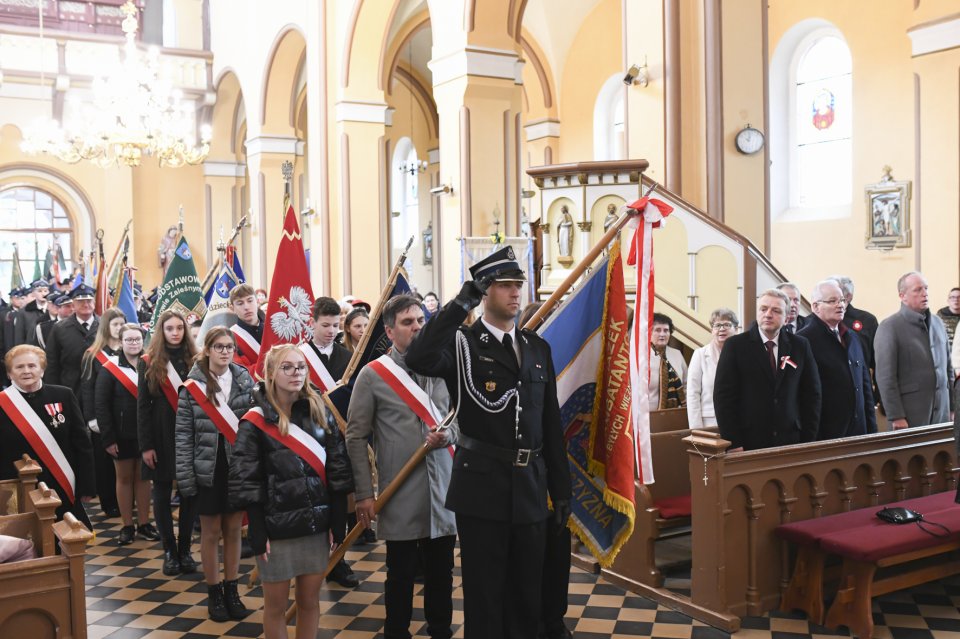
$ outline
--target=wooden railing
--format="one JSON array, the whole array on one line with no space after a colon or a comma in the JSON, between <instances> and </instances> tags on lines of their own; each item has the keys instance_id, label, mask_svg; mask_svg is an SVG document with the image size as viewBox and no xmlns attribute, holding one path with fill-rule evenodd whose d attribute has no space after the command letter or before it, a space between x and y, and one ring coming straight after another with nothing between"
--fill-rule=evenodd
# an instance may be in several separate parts
<instances>
[{"instance_id":1,"label":"wooden railing","mask_svg":"<svg viewBox=\"0 0 960 639\"><path fill-rule=\"evenodd\" d=\"M125 16L119 9L127 0L39 0L43 5L43 29L92 34L113 35L123 35L121 24ZM40 24L36 2L25 3L21 0L0 0L0 23L37 28ZM138 33L142 33L142 11L146 0L135 0L134 4L139 8L138 16L141 23Z\"/></svg>"}]
</instances>

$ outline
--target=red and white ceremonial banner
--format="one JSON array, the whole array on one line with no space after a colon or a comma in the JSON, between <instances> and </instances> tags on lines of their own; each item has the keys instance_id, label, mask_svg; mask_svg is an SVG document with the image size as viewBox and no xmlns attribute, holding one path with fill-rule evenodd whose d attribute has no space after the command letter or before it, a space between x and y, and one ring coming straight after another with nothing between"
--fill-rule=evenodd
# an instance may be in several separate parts
<instances>
[{"instance_id":1,"label":"red and white ceremonial banner","mask_svg":"<svg viewBox=\"0 0 960 639\"><path fill-rule=\"evenodd\" d=\"M175 413L178 409L179 393L179 389L183 386L183 382L179 375L170 362L167 362L167 377L161 385L161 389ZM149 365L149 357L145 355L142 358L147 365Z\"/></svg>"},{"instance_id":2,"label":"red and white ceremonial banner","mask_svg":"<svg viewBox=\"0 0 960 639\"><path fill-rule=\"evenodd\" d=\"M205 384L196 380L190 379L184 385L188 392L225 438L231 445L235 443L239 427L239 419L224 401L215 406L207 397L207 388Z\"/></svg>"},{"instance_id":3,"label":"red and white ceremonial banner","mask_svg":"<svg viewBox=\"0 0 960 639\"><path fill-rule=\"evenodd\" d=\"M230 329L234 336L236 341L237 347L234 358L235 363L245 367L249 370L255 370L256 364L259 358L260 348L260 343L246 330L235 324Z\"/></svg>"},{"instance_id":4,"label":"red and white ceremonial banner","mask_svg":"<svg viewBox=\"0 0 960 639\"><path fill-rule=\"evenodd\" d=\"M268 297L268 305L255 377L262 379L265 357L273 346L286 343L299 344L313 339L312 309L314 298L298 220L290 201L285 201L286 209L282 234Z\"/></svg>"},{"instance_id":5,"label":"red and white ceremonial banner","mask_svg":"<svg viewBox=\"0 0 960 639\"><path fill-rule=\"evenodd\" d=\"M299 349L305 356L309 371L309 377L312 384L320 389L321 393L327 393L337 386L335 381L312 346L310 342L305 342L300 345Z\"/></svg>"},{"instance_id":6,"label":"red and white ceremonial banner","mask_svg":"<svg viewBox=\"0 0 960 639\"><path fill-rule=\"evenodd\" d=\"M110 356L101 350L96 356L97 361L112 375L136 398L138 395L138 374L136 370L128 367L120 367L118 356Z\"/></svg>"},{"instance_id":7,"label":"red and white ceremonial banner","mask_svg":"<svg viewBox=\"0 0 960 639\"><path fill-rule=\"evenodd\" d=\"M250 422L267 435L295 453L310 466L326 484L326 473L325 468L326 452L319 442L308 434L295 424L290 423L287 436L281 435L278 426L266 420L260 407L252 409L245 414L242 419Z\"/></svg>"},{"instance_id":8,"label":"red and white ceremonial banner","mask_svg":"<svg viewBox=\"0 0 960 639\"><path fill-rule=\"evenodd\" d=\"M75 503L76 480L74 472L59 445L47 426L30 406L17 388L11 385L0 394L0 407L9 417L31 447L44 466L56 480L71 503Z\"/></svg>"},{"instance_id":9,"label":"red and white ceremonial banner","mask_svg":"<svg viewBox=\"0 0 960 639\"><path fill-rule=\"evenodd\" d=\"M636 225L627 263L637 268L637 296L630 346L630 374L633 398L631 403L632 421L636 446L636 464L639 482L646 484L653 482L653 465L651 453L649 403L646 396L650 375L650 364L649 357L655 294L653 243L653 229L659 228L667 216L673 211L673 207L660 200L644 197L626 206L641 213L627 225Z\"/></svg>"},{"instance_id":10,"label":"red and white ceremonial banner","mask_svg":"<svg viewBox=\"0 0 960 639\"><path fill-rule=\"evenodd\" d=\"M431 430L435 429L444 419L442 413L429 396L389 355L385 354L369 363L368 365L424 423ZM454 453L454 447L450 445L446 447L452 456Z\"/></svg>"}]
</instances>

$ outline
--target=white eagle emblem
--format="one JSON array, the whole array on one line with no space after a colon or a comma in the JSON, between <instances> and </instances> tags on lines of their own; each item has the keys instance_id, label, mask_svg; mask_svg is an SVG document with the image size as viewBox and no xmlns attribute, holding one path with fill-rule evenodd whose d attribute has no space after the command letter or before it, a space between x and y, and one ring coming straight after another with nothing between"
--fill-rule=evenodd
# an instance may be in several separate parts
<instances>
[{"instance_id":1,"label":"white eagle emblem","mask_svg":"<svg viewBox=\"0 0 960 639\"><path fill-rule=\"evenodd\" d=\"M275 334L283 341L299 341L302 334L307 341L312 340L311 309L311 300L305 289L298 286L291 286L288 298L280 296L279 304L286 311L279 311L273 314L270 319L270 325Z\"/></svg>"}]
</instances>

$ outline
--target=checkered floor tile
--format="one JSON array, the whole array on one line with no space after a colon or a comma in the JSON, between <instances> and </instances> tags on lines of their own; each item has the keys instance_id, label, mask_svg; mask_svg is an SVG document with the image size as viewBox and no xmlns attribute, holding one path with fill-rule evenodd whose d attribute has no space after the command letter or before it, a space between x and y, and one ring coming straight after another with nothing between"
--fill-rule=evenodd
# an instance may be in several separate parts
<instances>
[{"instance_id":1,"label":"checkered floor tile","mask_svg":"<svg viewBox=\"0 0 960 639\"><path fill-rule=\"evenodd\" d=\"M260 587L250 589L245 585L254 560L241 561L241 596L253 613L243 622L215 623L206 615L206 588L200 573L169 578L161 573L161 544L139 540L122 548L115 544L121 525L119 519L106 519L94 506L92 517L96 531L86 562L86 595L89 639L211 639L215 637L257 637L261 635L262 597ZM732 636L618 587L595 575L574 568L570 580L567 625L578 639L613 639L636 637L671 639L722 639ZM328 583L321 592L321 616L317 639L381 639L384 614L385 547L380 544L357 547L346 555L361 583L353 590ZM875 639L960 639L960 578L954 578L877 598L874 603ZM849 635L847 631L834 632L810 623L798 614L774 612L767 616L744 618L741 631L731 635L736 639L797 639ZM689 587L689 563L678 562L663 567L668 586L682 592ZM454 579L454 637L463 637L460 579L458 567ZM422 592L415 592L413 635L427 637L422 608ZM199 561L199 542L195 538L194 556Z\"/></svg>"}]
</instances>

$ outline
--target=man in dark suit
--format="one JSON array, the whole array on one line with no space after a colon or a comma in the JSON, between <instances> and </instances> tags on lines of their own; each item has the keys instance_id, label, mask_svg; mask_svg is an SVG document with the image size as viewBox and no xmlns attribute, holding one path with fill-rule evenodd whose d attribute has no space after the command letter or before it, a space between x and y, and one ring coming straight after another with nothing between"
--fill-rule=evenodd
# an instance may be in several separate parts
<instances>
[{"instance_id":1,"label":"man in dark suit","mask_svg":"<svg viewBox=\"0 0 960 639\"><path fill-rule=\"evenodd\" d=\"M801 330L806 324L807 318L799 314L800 304L801 299L799 288L794 284L790 282L786 282L778 285L776 288L785 294L789 302L787 313L783 330L790 334L795 334Z\"/></svg>"},{"instance_id":2,"label":"man in dark suit","mask_svg":"<svg viewBox=\"0 0 960 639\"><path fill-rule=\"evenodd\" d=\"M846 302L846 306L843 323L860 337L864 353L874 384L874 400L878 403L882 400L877 393L877 389L875 377L875 360L874 341L879 325L879 321L875 315L865 310L854 307L852 301L854 297L855 287L851 278L842 275L838 275L827 278L836 280L843 291Z\"/></svg>"},{"instance_id":3,"label":"man in dark suit","mask_svg":"<svg viewBox=\"0 0 960 639\"><path fill-rule=\"evenodd\" d=\"M94 314L94 289L84 284L73 289L69 294L74 306L74 315L56 325L50 333L46 348L48 364L43 378L46 383L67 386L80 398L81 365L84 352L93 344L100 321Z\"/></svg>"},{"instance_id":4,"label":"man in dark suit","mask_svg":"<svg viewBox=\"0 0 960 639\"><path fill-rule=\"evenodd\" d=\"M816 363L822 390L822 405L817 440L824 440L876 432L877 428L871 378L865 359L860 339L842 323L845 309L845 299L839 284L833 280L824 280L814 287L812 298L813 314L799 335L809 341Z\"/></svg>"},{"instance_id":5,"label":"man in dark suit","mask_svg":"<svg viewBox=\"0 0 960 639\"><path fill-rule=\"evenodd\" d=\"M788 311L789 301L784 293L776 289L768 289L757 298L757 320L746 332L729 338L725 344L718 363L714 389L714 406L721 436L731 442L730 451L759 449L816 440L821 406L821 390L815 362L809 343L802 337L788 334L783 328Z\"/></svg>"},{"instance_id":6,"label":"man in dark suit","mask_svg":"<svg viewBox=\"0 0 960 639\"><path fill-rule=\"evenodd\" d=\"M465 636L469 639L482 638L529 639L537 636L546 522L551 515L547 503L548 492L554 506L553 519L563 528L569 515L570 474L564 448L555 378L549 345L533 332L516 330L515 318L519 310L524 275L511 248L505 246L470 268L473 279L465 282L459 294L430 321L407 350L406 363L416 373L445 379L451 398L458 398L460 433L445 507L455 512L460 541L464 595ZM469 327L462 324L479 302L484 301L484 315Z\"/></svg>"}]
</instances>

